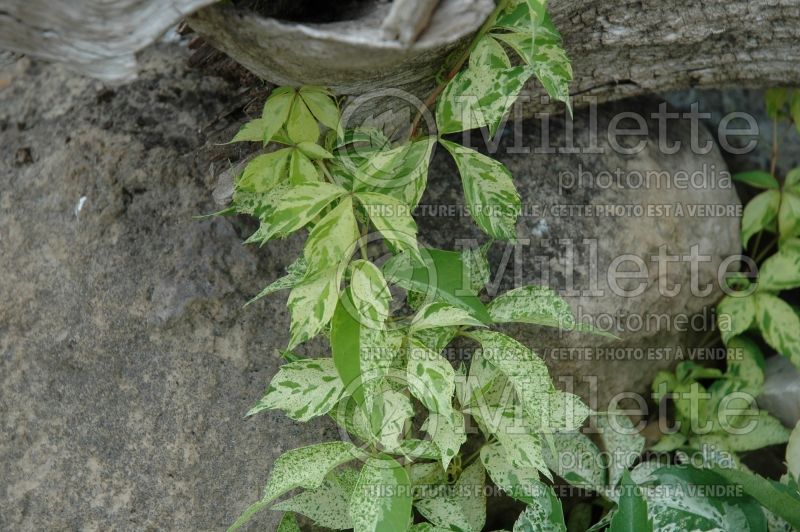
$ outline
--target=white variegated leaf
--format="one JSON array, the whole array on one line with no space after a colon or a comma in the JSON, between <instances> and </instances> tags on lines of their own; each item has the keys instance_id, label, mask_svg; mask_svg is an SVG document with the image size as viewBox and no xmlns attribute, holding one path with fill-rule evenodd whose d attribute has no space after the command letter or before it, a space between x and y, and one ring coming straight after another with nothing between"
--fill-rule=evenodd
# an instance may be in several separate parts
<instances>
[{"instance_id":1,"label":"white variegated leaf","mask_svg":"<svg viewBox=\"0 0 800 532\"><path fill-rule=\"evenodd\" d=\"M472 217L480 228L492 237L503 240L512 240L516 238L516 223L521 207L521 201L513 182L511 174L503 164L485 155L452 142L441 140L441 144L449 151L455 160L460 173L467 206Z\"/></svg>"},{"instance_id":2,"label":"white variegated leaf","mask_svg":"<svg viewBox=\"0 0 800 532\"><path fill-rule=\"evenodd\" d=\"M481 460L486 470L493 482L510 496L522 502L529 503L541 495L541 484L537 468L529 468L515 467L508 459L505 448L498 442L482 446L480 453Z\"/></svg>"},{"instance_id":3,"label":"white variegated leaf","mask_svg":"<svg viewBox=\"0 0 800 532\"><path fill-rule=\"evenodd\" d=\"M513 527L513 532L566 532L567 529L564 520L564 515L562 506L552 487L542 484L544 494L536 499L526 507L525 511L518 518Z\"/></svg>"},{"instance_id":4,"label":"white variegated leaf","mask_svg":"<svg viewBox=\"0 0 800 532\"><path fill-rule=\"evenodd\" d=\"M750 327L754 320L756 311L754 298L749 296L743 297L735 297L730 295L723 298L717 306L717 322L723 341L726 343L731 339L743 333Z\"/></svg>"},{"instance_id":5,"label":"white variegated leaf","mask_svg":"<svg viewBox=\"0 0 800 532\"><path fill-rule=\"evenodd\" d=\"M415 502L416 509L433 525L447 529L468 532L480 532L484 527L486 515L485 478L485 471L480 461L476 461L464 470L454 485L450 486L437 496L429 498L423 498Z\"/></svg>"},{"instance_id":6,"label":"white variegated leaf","mask_svg":"<svg viewBox=\"0 0 800 532\"><path fill-rule=\"evenodd\" d=\"M633 423L626 415L618 412L610 412L606 415L597 416L596 420L602 445L608 457L608 486L614 489L622 476L623 472L632 466L644 449L645 441L644 437L635 432Z\"/></svg>"},{"instance_id":7,"label":"white variegated leaf","mask_svg":"<svg viewBox=\"0 0 800 532\"><path fill-rule=\"evenodd\" d=\"M244 305L247 306L260 299L275 292L287 289L292 288L301 282L305 276L307 271L307 266L304 258L300 257L287 267L287 274L271 283L266 287L257 295Z\"/></svg>"},{"instance_id":8,"label":"white variegated leaf","mask_svg":"<svg viewBox=\"0 0 800 532\"><path fill-rule=\"evenodd\" d=\"M358 472L352 469L344 469L330 473L323 481L322 485L316 489L305 491L287 500L275 505L272 509L301 514L312 520L316 525L335 530L351 529L353 525L349 513L349 504L358 476Z\"/></svg>"},{"instance_id":9,"label":"white variegated leaf","mask_svg":"<svg viewBox=\"0 0 800 532\"><path fill-rule=\"evenodd\" d=\"M352 301L362 320L362 327L383 328L383 325L389 314L389 307L392 297L385 279L380 269L371 262L364 260L353 261L350 289L351 287Z\"/></svg>"},{"instance_id":10,"label":"white variegated leaf","mask_svg":"<svg viewBox=\"0 0 800 532\"><path fill-rule=\"evenodd\" d=\"M319 271L332 268L341 268L347 264L357 246L359 236L356 218L353 211L352 198L348 196L318 222L311 231L305 245L304 252L309 274L314 275Z\"/></svg>"},{"instance_id":11,"label":"white variegated leaf","mask_svg":"<svg viewBox=\"0 0 800 532\"><path fill-rule=\"evenodd\" d=\"M575 322L570 306L550 288L536 285L528 285L511 290L495 298L488 307L489 313L495 323L505 323L514 322L534 324L565 329L573 329Z\"/></svg>"},{"instance_id":12,"label":"white variegated leaf","mask_svg":"<svg viewBox=\"0 0 800 532\"><path fill-rule=\"evenodd\" d=\"M387 241L398 252L408 251L412 256L422 262L417 243L417 227L408 205L392 197L383 194L371 192L360 192L355 195L365 209L372 223L375 227Z\"/></svg>"},{"instance_id":13,"label":"white variegated leaf","mask_svg":"<svg viewBox=\"0 0 800 532\"><path fill-rule=\"evenodd\" d=\"M284 181L288 175L289 160L292 150L291 148L284 148L268 153L257 156L250 161L245 167L242 174L238 179L236 183L236 188L241 190L258 193L265 193L270 191L276 187L280 182Z\"/></svg>"},{"instance_id":14,"label":"white variegated leaf","mask_svg":"<svg viewBox=\"0 0 800 532\"><path fill-rule=\"evenodd\" d=\"M443 302L435 302L424 305L416 314L410 325L410 331L414 332L426 329L443 327L460 326L469 326L484 327L485 324L473 317L470 313L463 309L448 304Z\"/></svg>"},{"instance_id":15,"label":"white variegated leaf","mask_svg":"<svg viewBox=\"0 0 800 532\"><path fill-rule=\"evenodd\" d=\"M365 191L381 193L395 198L407 205L412 209L416 207L420 200L427 183L428 168L433 148L436 142L435 137L428 137L392 149L375 153L356 169L353 188L357 192Z\"/></svg>"},{"instance_id":16,"label":"white variegated leaf","mask_svg":"<svg viewBox=\"0 0 800 532\"><path fill-rule=\"evenodd\" d=\"M458 454L461 447L466 441L466 433L464 425L464 417L462 413L456 410L451 410L450 415L444 415L435 413L431 413L423 428L430 435L432 440L438 449L441 456L442 468L446 471L452 459Z\"/></svg>"},{"instance_id":17,"label":"white variegated leaf","mask_svg":"<svg viewBox=\"0 0 800 532\"><path fill-rule=\"evenodd\" d=\"M286 124L286 131L290 140L295 143L307 142L316 143L319 137L319 127L315 118L302 98L295 98L292 105Z\"/></svg>"},{"instance_id":18,"label":"white variegated leaf","mask_svg":"<svg viewBox=\"0 0 800 532\"><path fill-rule=\"evenodd\" d=\"M385 456L377 458L369 458L362 469L351 498L349 508L355 532L403 531L410 527L412 514L412 502L410 482L406 470L394 460Z\"/></svg>"},{"instance_id":19,"label":"white variegated leaf","mask_svg":"<svg viewBox=\"0 0 800 532\"><path fill-rule=\"evenodd\" d=\"M595 444L586 436L579 432L552 433L556 454L552 453L548 446L543 446L543 452L548 468L571 484L586 489L600 491L606 486L606 473L603 465L601 452Z\"/></svg>"},{"instance_id":20,"label":"white variegated leaf","mask_svg":"<svg viewBox=\"0 0 800 532\"><path fill-rule=\"evenodd\" d=\"M289 296L288 304L291 314L290 339L288 349L292 349L298 345L316 336L331 320L338 301L341 272L338 267L334 267L300 283L294 286Z\"/></svg>"},{"instance_id":21,"label":"white variegated leaf","mask_svg":"<svg viewBox=\"0 0 800 532\"><path fill-rule=\"evenodd\" d=\"M452 409L452 399L455 388L454 376L455 372L449 361L436 352L431 350L413 341L408 351L407 374L408 385L411 393L420 400L430 412L441 414L449 418Z\"/></svg>"},{"instance_id":22,"label":"white variegated leaf","mask_svg":"<svg viewBox=\"0 0 800 532\"><path fill-rule=\"evenodd\" d=\"M303 422L329 412L339 399L343 391L343 384L336 371L332 358L313 359L309 358L282 365L272 380L264 396L248 411L247 416L253 415L264 410L281 409L291 418Z\"/></svg>"},{"instance_id":23,"label":"white variegated leaf","mask_svg":"<svg viewBox=\"0 0 800 532\"><path fill-rule=\"evenodd\" d=\"M303 227L320 214L322 210L339 197L348 192L339 186L321 182L305 184L291 188L282 196L281 200L268 220L269 231L265 236L264 240L268 240L274 236L285 236Z\"/></svg>"},{"instance_id":24,"label":"white variegated leaf","mask_svg":"<svg viewBox=\"0 0 800 532\"><path fill-rule=\"evenodd\" d=\"M762 292L755 295L755 317L764 339L769 345L792 362L796 367L800 369L800 319L791 306L782 299L769 293Z\"/></svg>"}]
</instances>

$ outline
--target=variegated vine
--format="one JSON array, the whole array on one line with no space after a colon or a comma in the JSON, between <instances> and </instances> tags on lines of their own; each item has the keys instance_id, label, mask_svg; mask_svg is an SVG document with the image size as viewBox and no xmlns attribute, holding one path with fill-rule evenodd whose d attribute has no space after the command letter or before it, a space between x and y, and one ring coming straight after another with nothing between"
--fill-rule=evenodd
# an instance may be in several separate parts
<instances>
[{"instance_id":1,"label":"variegated vine","mask_svg":"<svg viewBox=\"0 0 800 532\"><path fill-rule=\"evenodd\" d=\"M517 322L568 329L576 326L570 307L547 287L524 286L502 294L487 305L480 296L488 279L487 246L462 252L419 247L413 212L426 186L428 164L437 143L453 156L461 175L465 199L478 226L492 239L513 240L521 202L508 169L498 161L440 137L483 126L495 133L527 80L535 75L553 97L567 103L571 68L542 0L502 1L470 47L469 61L451 65L452 77L435 93L437 133L431 131L394 146L377 130L342 130L338 102L323 87L278 88L267 98L262 116L246 124L232 141L261 142L266 152L252 159L235 182L232 211L257 217L261 226L247 241L262 244L308 228L304 251L286 272L255 298L288 288L291 325L285 363L248 415L278 408L298 422L329 414L349 437L287 452L277 460L262 496L230 528L237 529L265 506L287 512L278 530L298 530L294 514L301 514L326 528L365 531L438 530L480 531L484 527L486 474L505 492L529 506L518 522L521 531L531 522L563 529L564 520L556 494L540 477L552 478L551 470L580 485L605 486L607 471L561 471L556 452L597 447L578 431L591 411L574 395L555 389L543 360L529 348L490 327L495 324ZM301 358L290 351L321 334L328 335L332 357ZM457 337L477 347L469 365L455 366L441 353ZM392 256L381 268L369 259L377 234ZM392 286L406 290L411 316L393 308ZM481 432L467 444L466 420L474 420ZM630 463L610 467L612 485ZM427 522L413 523L413 507ZM304 491L275 502L298 487Z\"/></svg>"}]
</instances>

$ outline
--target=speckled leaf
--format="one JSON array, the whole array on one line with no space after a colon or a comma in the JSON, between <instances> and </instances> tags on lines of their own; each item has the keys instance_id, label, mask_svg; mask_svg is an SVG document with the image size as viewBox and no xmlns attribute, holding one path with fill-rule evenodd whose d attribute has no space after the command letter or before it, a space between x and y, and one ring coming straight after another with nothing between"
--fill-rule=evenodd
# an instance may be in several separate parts
<instances>
[{"instance_id":1,"label":"speckled leaf","mask_svg":"<svg viewBox=\"0 0 800 532\"><path fill-rule=\"evenodd\" d=\"M506 456L506 451L500 443L496 442L482 446L480 453L481 460L487 472L494 483L511 497L527 504L531 504L534 500L543 495L543 485L539 480L539 474L537 468L522 468L513 466Z\"/></svg>"},{"instance_id":2,"label":"speckled leaf","mask_svg":"<svg viewBox=\"0 0 800 532\"><path fill-rule=\"evenodd\" d=\"M788 303L774 295L766 293L757 293L755 297L756 319L765 341L778 352L789 359L796 367L800 368L800 318Z\"/></svg>"},{"instance_id":3,"label":"speckled leaf","mask_svg":"<svg viewBox=\"0 0 800 532\"><path fill-rule=\"evenodd\" d=\"M563 508L560 501L551 487L545 486L543 489L544 493L529 504L514 524L513 528L513 532L566 532L566 526L564 522Z\"/></svg>"},{"instance_id":4,"label":"speckled leaf","mask_svg":"<svg viewBox=\"0 0 800 532\"><path fill-rule=\"evenodd\" d=\"M418 511L435 526L463 532L480 532L484 527L486 515L485 472L481 461L476 461L464 470L454 485L442 490L437 497L419 499L415 504Z\"/></svg>"},{"instance_id":5,"label":"speckled leaf","mask_svg":"<svg viewBox=\"0 0 800 532\"><path fill-rule=\"evenodd\" d=\"M390 312L389 307L392 297L381 270L371 262L364 260L357 260L352 263L351 285L350 285L353 304L354 304L362 321L362 325L377 328L384 328L384 323Z\"/></svg>"},{"instance_id":6,"label":"speckled leaf","mask_svg":"<svg viewBox=\"0 0 800 532\"><path fill-rule=\"evenodd\" d=\"M292 349L298 345L316 336L331 319L337 305L341 275L340 268L334 267L300 283L294 286L289 296L288 304L291 314L290 339L288 349Z\"/></svg>"},{"instance_id":7,"label":"speckled leaf","mask_svg":"<svg viewBox=\"0 0 800 532\"><path fill-rule=\"evenodd\" d=\"M573 329L575 321L570 306L550 288L536 285L528 285L508 291L494 299L488 306L489 313L495 323L505 323L514 322L534 324L565 329Z\"/></svg>"},{"instance_id":8,"label":"speckled leaf","mask_svg":"<svg viewBox=\"0 0 800 532\"><path fill-rule=\"evenodd\" d=\"M293 497L274 506L273 510L290 511L303 515L311 519L315 524L329 529L338 530L353 528L349 513L349 504L352 493L358 478L358 472L352 469L344 469L330 473L319 488L305 491Z\"/></svg>"},{"instance_id":9,"label":"speckled leaf","mask_svg":"<svg viewBox=\"0 0 800 532\"><path fill-rule=\"evenodd\" d=\"M741 229L742 246L746 248L751 237L755 234L769 227L771 223L775 221L778 213L780 202L780 192L776 190L768 190L759 194L749 201L745 207L742 218Z\"/></svg>"},{"instance_id":10,"label":"speckled leaf","mask_svg":"<svg viewBox=\"0 0 800 532\"><path fill-rule=\"evenodd\" d=\"M648 517L647 504L643 497L640 489L632 480L630 475L626 470L621 477L619 501L618 506L611 520L609 532L653 532L653 526L652 522Z\"/></svg>"},{"instance_id":11,"label":"speckled leaf","mask_svg":"<svg viewBox=\"0 0 800 532\"><path fill-rule=\"evenodd\" d=\"M305 245L304 254L308 267L309 275L314 275L319 271L332 268L342 268L348 263L356 247L359 236L357 224L353 210L352 198L348 196L341 200L338 205L322 218L311 231Z\"/></svg>"},{"instance_id":12,"label":"speckled leaf","mask_svg":"<svg viewBox=\"0 0 800 532\"><path fill-rule=\"evenodd\" d=\"M229 531L236 530L246 523L259 511L274 500L289 491L296 488L316 489L321 485L327 473L337 466L359 457L361 453L352 443L338 441L318 444L291 450L280 456L275 462L273 468L261 499L244 511L234 524L230 527Z\"/></svg>"},{"instance_id":13,"label":"speckled leaf","mask_svg":"<svg viewBox=\"0 0 800 532\"><path fill-rule=\"evenodd\" d=\"M419 399L430 412L449 416L452 409L452 399L455 387L454 378L455 373L451 363L439 354L416 342L412 342L408 349L407 376L408 385L412 394Z\"/></svg>"},{"instance_id":14,"label":"speckled leaf","mask_svg":"<svg viewBox=\"0 0 800 532\"><path fill-rule=\"evenodd\" d=\"M436 141L436 137L428 137L389 150L377 152L359 166L355 173L354 191L366 191L377 192L394 197L412 209L416 207L420 200L427 184L427 175L433 147Z\"/></svg>"},{"instance_id":15,"label":"speckled leaf","mask_svg":"<svg viewBox=\"0 0 800 532\"><path fill-rule=\"evenodd\" d=\"M449 415L444 415L435 413L431 413L423 428L427 432L438 449L441 456L442 468L446 471L453 458L457 455L459 450L466 440L466 432L464 426L464 417L462 413L456 410L451 410Z\"/></svg>"},{"instance_id":16,"label":"speckled leaf","mask_svg":"<svg viewBox=\"0 0 800 532\"><path fill-rule=\"evenodd\" d=\"M717 322L723 341L726 343L732 338L739 335L748 330L755 318L755 300L752 296L739 297L729 296L723 298L717 306Z\"/></svg>"},{"instance_id":17,"label":"speckled leaf","mask_svg":"<svg viewBox=\"0 0 800 532\"><path fill-rule=\"evenodd\" d=\"M473 69L486 68L503 70L501 69L511 68L511 63L502 45L498 43L496 39L487 33L477 42L469 57L469 68Z\"/></svg>"},{"instance_id":18,"label":"speckled leaf","mask_svg":"<svg viewBox=\"0 0 800 532\"><path fill-rule=\"evenodd\" d=\"M610 412L606 415L597 416L596 420L600 435L602 446L608 457L608 485L612 488L616 486L625 471L634 464L644 449L645 441L644 437L633 431L633 423L626 415L616 412Z\"/></svg>"},{"instance_id":19,"label":"speckled leaf","mask_svg":"<svg viewBox=\"0 0 800 532\"><path fill-rule=\"evenodd\" d=\"M294 187L286 192L268 221L269 229L266 239L276 236L285 236L305 226L313 219L326 207L337 198L347 193L343 188L327 183L310 183Z\"/></svg>"},{"instance_id":20,"label":"speckled leaf","mask_svg":"<svg viewBox=\"0 0 800 532\"><path fill-rule=\"evenodd\" d=\"M421 262L417 242L417 227L408 205L390 196L383 194L371 192L360 192L355 195L367 212L371 222L392 247L398 252L407 251L413 257Z\"/></svg>"},{"instance_id":21,"label":"speckled leaf","mask_svg":"<svg viewBox=\"0 0 800 532\"><path fill-rule=\"evenodd\" d=\"M296 148L292 150L289 167L289 180L292 185L299 185L311 182L315 182L319 181L319 173L317 168L305 154L300 150Z\"/></svg>"},{"instance_id":22,"label":"speckled leaf","mask_svg":"<svg viewBox=\"0 0 800 532\"><path fill-rule=\"evenodd\" d=\"M301 532L300 528L293 513L285 513L282 518L275 532Z\"/></svg>"},{"instance_id":23,"label":"speckled leaf","mask_svg":"<svg viewBox=\"0 0 800 532\"><path fill-rule=\"evenodd\" d=\"M319 137L319 128L316 120L305 103L302 98L295 98L292 104L288 119L286 125L286 130L289 137L294 143L307 142L316 143Z\"/></svg>"},{"instance_id":24,"label":"speckled leaf","mask_svg":"<svg viewBox=\"0 0 800 532\"><path fill-rule=\"evenodd\" d=\"M482 64L477 68L470 67L460 72L448 83L438 101L436 112L436 120L439 134L455 133L487 126L493 136L511 107L516 100L525 83L533 73L532 67L520 66L509 68L495 68Z\"/></svg>"},{"instance_id":25,"label":"speckled leaf","mask_svg":"<svg viewBox=\"0 0 800 532\"><path fill-rule=\"evenodd\" d=\"M600 491L606 486L606 472L603 466L602 456L597 446L585 435L577 431L573 432L554 433L552 436L556 453L554 455L548 446L543 446L543 455L548 468L574 486Z\"/></svg>"},{"instance_id":26,"label":"speckled leaf","mask_svg":"<svg viewBox=\"0 0 800 532\"><path fill-rule=\"evenodd\" d=\"M381 447L388 452L393 452L399 449L401 441L408 435L409 421L414 414L414 410L410 400L405 394L386 387L372 390L374 394L371 399L372 432Z\"/></svg>"},{"instance_id":27,"label":"speckled leaf","mask_svg":"<svg viewBox=\"0 0 800 532\"><path fill-rule=\"evenodd\" d=\"M277 279L266 287L257 295L244 305L247 306L260 299L275 292L287 289L292 288L301 282L306 275L307 267L304 257L300 257L286 268L287 274Z\"/></svg>"},{"instance_id":28,"label":"speckled leaf","mask_svg":"<svg viewBox=\"0 0 800 532\"><path fill-rule=\"evenodd\" d=\"M756 450L764 447L786 443L790 435L790 431L777 419L762 410L748 412L747 418L741 421L746 425L740 429L741 434L732 432L730 428L726 431L709 434L699 437L696 441L713 445L725 450L735 452L743 452Z\"/></svg>"},{"instance_id":29,"label":"speckled leaf","mask_svg":"<svg viewBox=\"0 0 800 532\"><path fill-rule=\"evenodd\" d=\"M325 414L331 410L342 394L343 385L336 371L332 358L314 359L310 358L296 361L281 366L269 385L264 396L248 411L247 417L265 410L281 409L291 418L298 421L307 421L311 418Z\"/></svg>"},{"instance_id":30,"label":"speckled leaf","mask_svg":"<svg viewBox=\"0 0 800 532\"><path fill-rule=\"evenodd\" d=\"M420 330L440 327L461 326L474 326L481 327L485 326L482 322L473 317L466 311L460 308L441 302L435 302L427 304L420 308L414 317L410 325L410 331L414 332Z\"/></svg>"},{"instance_id":31,"label":"speckled leaf","mask_svg":"<svg viewBox=\"0 0 800 532\"><path fill-rule=\"evenodd\" d=\"M480 293L490 282L490 268L487 257L487 254L490 243L482 245L478 248L466 248L461 252L461 256L464 266L466 275L469 281L470 288L476 293Z\"/></svg>"},{"instance_id":32,"label":"speckled leaf","mask_svg":"<svg viewBox=\"0 0 800 532\"><path fill-rule=\"evenodd\" d=\"M454 158L460 173L467 206L472 217L480 228L492 237L503 240L512 240L516 238L516 222L521 206L521 201L513 182L512 176L506 167L499 162L475 151L451 142L442 140L442 144Z\"/></svg>"},{"instance_id":33,"label":"speckled leaf","mask_svg":"<svg viewBox=\"0 0 800 532\"><path fill-rule=\"evenodd\" d=\"M355 532L367 532L402 531L407 529L411 521L412 500L410 482L406 470L398 463L386 455L379 458L371 458L365 463L353 492L349 507Z\"/></svg>"}]
</instances>

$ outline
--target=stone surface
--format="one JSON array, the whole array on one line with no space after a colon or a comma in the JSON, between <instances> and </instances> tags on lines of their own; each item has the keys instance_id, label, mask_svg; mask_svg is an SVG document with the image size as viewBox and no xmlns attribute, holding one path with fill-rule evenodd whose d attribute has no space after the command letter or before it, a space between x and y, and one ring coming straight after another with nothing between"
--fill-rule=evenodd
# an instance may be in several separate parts
<instances>
[{"instance_id":1,"label":"stone surface","mask_svg":"<svg viewBox=\"0 0 800 532\"><path fill-rule=\"evenodd\" d=\"M765 381L762 391L757 400L760 407L779 419L788 427L794 427L800 420L800 371L785 357L778 355L767 359L765 363Z\"/></svg>"},{"instance_id":2,"label":"stone surface","mask_svg":"<svg viewBox=\"0 0 800 532\"><path fill-rule=\"evenodd\" d=\"M646 124L650 135L618 141L621 148L634 148L640 139L644 142L641 152L627 155L611 148L609 123L620 112L635 112L647 117L658 110L658 100L634 100L600 109L594 129L588 122L591 111L581 109L575 117L574 140L570 142L563 118L552 117L548 127L540 120L519 123L516 132L508 130L496 149L497 156L510 169L522 198L523 210L517 233L519 246L493 245L495 292L531 283L548 285L563 294L581 320L619 336L618 341L576 332L559 336L541 327L517 326L508 329L545 357L555 376L574 377L574 388L600 410L606 410L611 396L623 392L647 393L655 372L690 356L689 348L696 347L715 320L710 307L722 296L716 277L722 259L739 252L739 201L717 147L706 154L691 153L691 122L682 119L669 121L663 141L667 147L680 140L681 148L672 155L660 151L658 123L648 118ZM453 162L440 150L431 169L430 184L418 219L421 234L436 234L445 239L437 245L460 247L485 239L462 209L464 201ZM693 245L706 262L696 262L697 287L711 286L705 295L692 290L690 253ZM682 257L659 268L658 254L663 245L665 254ZM690 210L706 204L724 211L710 216ZM700 125L696 145L701 146L712 137ZM641 270L644 279L624 279L622 273ZM477 133L468 140L474 146L485 146ZM597 394L591 391L590 378L596 377ZM629 293L642 284L642 294L633 296ZM440 204L456 207L456 211L443 211ZM617 127L634 128L628 120ZM563 153L570 146L578 153ZM674 295L668 295L679 283L680 287ZM663 173L660 183L653 172ZM589 141L594 130L596 142Z\"/></svg>"},{"instance_id":3,"label":"stone surface","mask_svg":"<svg viewBox=\"0 0 800 532\"><path fill-rule=\"evenodd\" d=\"M247 155L239 146L216 146L245 118L238 111L250 98L238 87L181 68L185 53L175 45L160 45L142 55L143 77L133 84L112 90L57 67L4 58L0 99L0 456L0 530L98 529L220 530L258 496L275 458L288 448L337 438L334 428L323 420L298 425L277 412L243 421L242 416L281 364L273 351L286 345L289 319L280 294L243 310L242 305L300 252L299 241L291 240L260 249L241 245L241 238L255 228L242 219L197 220L193 217L216 210L212 197L216 174ZM597 237L600 268L616 253L651 254L661 243L682 254L695 241L716 260L738 249L735 218L576 218L526 213L518 233L554 256L559 250L541 239ZM615 168L693 169L704 161L721 165L717 153L699 159L685 152L663 158L649 147L643 155L500 155L511 169L527 203L737 203L732 190L626 191L588 186L558 187L558 175L582 162L591 171ZM663 301L649 288L641 300L614 297L569 299L585 311L695 313L716 297L694 298L685 294ZM558 374L597 372L606 390L643 390L656 363L558 362ZM453 205L463 202L453 164L440 152L430 172L433 187L423 203ZM419 220L423 231L436 230L438 248L480 235L467 218L424 216ZM686 343L687 338L651 330L646 334L623 334L619 345L652 345L663 341ZM541 350L562 341L529 329L520 332L529 345ZM541 278L528 253L521 253L521 278L529 282ZM268 511L258 516L254 529L274 529L277 515ZM563 269L551 258L554 283L563 284ZM672 272L671 281L686 282L686 268ZM577 270L574 284L581 287L587 273ZM492 257L498 266L502 250L498 244ZM554 122L553 145L563 134ZM514 284L506 275L500 290ZM576 247L580 264L585 253Z\"/></svg>"}]
</instances>

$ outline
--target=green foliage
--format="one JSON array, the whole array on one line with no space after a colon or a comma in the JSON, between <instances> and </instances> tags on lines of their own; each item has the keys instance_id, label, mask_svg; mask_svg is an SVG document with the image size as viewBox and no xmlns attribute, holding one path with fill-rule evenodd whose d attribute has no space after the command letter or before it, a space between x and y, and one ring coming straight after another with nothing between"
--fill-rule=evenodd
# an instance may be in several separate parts
<instances>
[{"instance_id":1,"label":"green foliage","mask_svg":"<svg viewBox=\"0 0 800 532\"><path fill-rule=\"evenodd\" d=\"M609 532L653 532L653 527L652 521L648 518L647 508L647 504L642 495L639 491L639 487L635 484L627 470L622 474L620 486L621 490L618 507L611 520Z\"/></svg>"}]
</instances>

